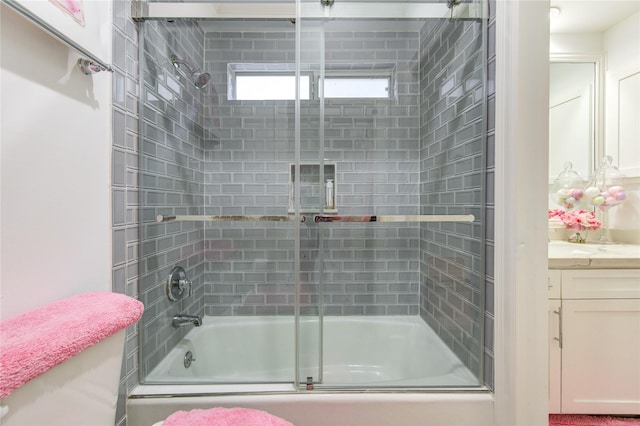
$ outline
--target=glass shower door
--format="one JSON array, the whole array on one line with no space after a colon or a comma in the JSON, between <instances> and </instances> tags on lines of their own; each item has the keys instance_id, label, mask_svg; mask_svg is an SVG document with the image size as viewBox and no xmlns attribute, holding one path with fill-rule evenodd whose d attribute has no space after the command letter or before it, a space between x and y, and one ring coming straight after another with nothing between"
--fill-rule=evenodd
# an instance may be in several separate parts
<instances>
[{"instance_id":1,"label":"glass shower door","mask_svg":"<svg viewBox=\"0 0 640 426\"><path fill-rule=\"evenodd\" d=\"M246 89L244 77L256 77L255 69L268 70L267 78L286 76L293 82L294 30L289 21L219 19L203 20L157 17L141 23L141 134L140 167L141 229L140 296L146 307L141 334L141 369L144 383L293 383L295 375L296 258L298 225L291 209L291 169L296 163L294 129L294 93L260 93ZM183 267L191 284L180 301L167 299L167 278L175 266ZM203 317L203 327L175 327L171 319L179 313ZM181 349L185 344L187 338L190 352L199 362L183 367ZM210 76L206 87L194 80L190 70L200 70ZM256 46L269 40L279 48L261 52ZM173 4L178 12L190 4Z\"/></svg>"},{"instance_id":2,"label":"glass shower door","mask_svg":"<svg viewBox=\"0 0 640 426\"><path fill-rule=\"evenodd\" d=\"M140 159L141 243L140 286L146 308L141 335L141 370L145 375L170 358L171 353L195 328L171 326L175 314L202 315L215 331L230 331L224 336L204 340L220 342L209 354L199 351L194 357L211 361L212 371L200 374L200 362L175 381L213 383L293 383L300 389L474 387L480 383L483 356L485 128L484 19L461 19L443 3L303 0L295 2L295 20L286 14L271 19L256 15L257 3L240 1L222 2L234 8L232 16L203 19L176 19L157 15L144 23L141 81L142 138ZM178 302L166 300L167 277L175 266L183 266L192 282L193 293ZM206 86L190 79L187 67L173 61L174 56L210 77ZM194 7L192 3L171 3L178 10ZM253 333L237 331L237 325L250 327ZM259 76L259 87L244 85ZM226 8L204 8L218 14ZM264 81L286 81L282 87ZM285 337L276 333L285 323Z\"/></svg>"},{"instance_id":3,"label":"glass shower door","mask_svg":"<svg viewBox=\"0 0 640 426\"><path fill-rule=\"evenodd\" d=\"M300 225L299 323L297 338L298 386L309 389L474 387L479 385L481 374L484 286L482 240L484 142L483 20L451 20L446 6L414 2L301 2L295 30L300 43L298 75L310 81L308 100L299 99L300 201L308 219ZM307 92L301 78L300 89Z\"/></svg>"}]
</instances>

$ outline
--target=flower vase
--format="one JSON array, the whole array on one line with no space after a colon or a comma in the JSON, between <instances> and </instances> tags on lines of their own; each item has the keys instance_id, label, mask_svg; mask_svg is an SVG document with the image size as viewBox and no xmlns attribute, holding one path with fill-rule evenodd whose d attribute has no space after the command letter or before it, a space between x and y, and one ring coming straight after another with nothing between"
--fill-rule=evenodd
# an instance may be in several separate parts
<instances>
[{"instance_id":1,"label":"flower vase","mask_svg":"<svg viewBox=\"0 0 640 426\"><path fill-rule=\"evenodd\" d=\"M602 244L608 244L612 242L609 237L609 230L608 211L612 208L624 202L626 198L624 183L624 175L613 165L611 156L605 156L600 165L591 178L584 191L584 197L589 206L602 213L602 230L599 242Z\"/></svg>"},{"instance_id":2,"label":"flower vase","mask_svg":"<svg viewBox=\"0 0 640 426\"><path fill-rule=\"evenodd\" d=\"M581 207L583 203L584 190L583 189L588 182L572 169L573 166L571 162L567 162L564 166L564 171L559 174L557 178L553 182L554 184L551 190L550 195L553 202L568 211L576 209Z\"/></svg>"},{"instance_id":3,"label":"flower vase","mask_svg":"<svg viewBox=\"0 0 640 426\"><path fill-rule=\"evenodd\" d=\"M572 243L578 243L583 244L587 242L588 232L587 230L583 230L581 231L577 231L569 235L568 241Z\"/></svg>"}]
</instances>

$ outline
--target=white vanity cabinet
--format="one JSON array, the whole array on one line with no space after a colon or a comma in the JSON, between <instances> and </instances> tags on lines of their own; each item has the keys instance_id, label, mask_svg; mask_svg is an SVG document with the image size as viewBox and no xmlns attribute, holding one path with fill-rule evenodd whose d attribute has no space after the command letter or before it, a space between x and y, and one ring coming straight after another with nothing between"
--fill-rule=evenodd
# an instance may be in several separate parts
<instances>
[{"instance_id":1,"label":"white vanity cabinet","mask_svg":"<svg viewBox=\"0 0 640 426\"><path fill-rule=\"evenodd\" d=\"M550 413L601 414L629 414L640 415L640 269L578 269L574 270L549 270L550 394Z\"/></svg>"},{"instance_id":2,"label":"white vanity cabinet","mask_svg":"<svg viewBox=\"0 0 640 426\"><path fill-rule=\"evenodd\" d=\"M550 338L549 351L549 368L550 372L549 381L549 409L550 413L561 413L561 362L562 356L560 344L561 338L560 318L561 312L561 278L562 272L559 270L549 270L548 282L549 310L549 334Z\"/></svg>"}]
</instances>

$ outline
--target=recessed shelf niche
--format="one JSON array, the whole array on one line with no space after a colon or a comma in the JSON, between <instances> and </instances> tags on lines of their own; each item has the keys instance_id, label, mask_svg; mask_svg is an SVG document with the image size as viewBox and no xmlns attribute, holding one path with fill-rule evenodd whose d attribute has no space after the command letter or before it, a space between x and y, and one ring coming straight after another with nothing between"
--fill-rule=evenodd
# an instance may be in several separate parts
<instances>
[{"instance_id":1,"label":"recessed shelf niche","mask_svg":"<svg viewBox=\"0 0 640 426\"><path fill-rule=\"evenodd\" d=\"M299 181L300 189L300 214L310 213L337 214L338 210L335 204L337 191L336 176L336 167L335 163L325 163L323 167L323 174L321 174L321 168L320 164L300 164L300 177ZM289 171L289 200L288 213L295 213L295 187L296 181L295 164L290 164ZM333 183L332 200L327 200L327 181L329 180ZM320 206L324 206L321 210Z\"/></svg>"}]
</instances>

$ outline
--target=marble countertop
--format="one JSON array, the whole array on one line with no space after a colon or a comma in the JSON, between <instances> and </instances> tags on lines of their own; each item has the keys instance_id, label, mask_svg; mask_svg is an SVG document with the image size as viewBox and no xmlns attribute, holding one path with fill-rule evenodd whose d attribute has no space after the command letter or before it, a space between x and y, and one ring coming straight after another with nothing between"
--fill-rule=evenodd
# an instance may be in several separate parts
<instances>
[{"instance_id":1,"label":"marble countertop","mask_svg":"<svg viewBox=\"0 0 640 426\"><path fill-rule=\"evenodd\" d=\"M560 241L551 241L548 245L548 267L551 269L587 269L591 268L596 269L629 269L636 268L640 269L640 245L636 244L603 244L593 243L579 244Z\"/></svg>"}]
</instances>

